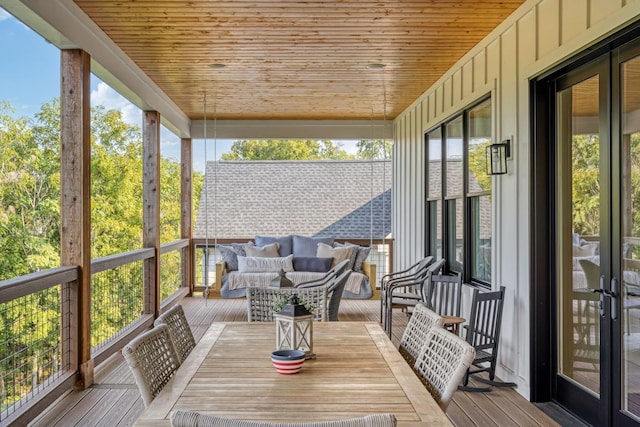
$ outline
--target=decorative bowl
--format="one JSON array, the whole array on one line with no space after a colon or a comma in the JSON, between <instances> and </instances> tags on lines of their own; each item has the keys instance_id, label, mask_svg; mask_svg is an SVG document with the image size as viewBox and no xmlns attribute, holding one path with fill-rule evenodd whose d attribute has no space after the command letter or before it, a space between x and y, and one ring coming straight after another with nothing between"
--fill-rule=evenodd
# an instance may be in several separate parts
<instances>
[{"instance_id":1,"label":"decorative bowl","mask_svg":"<svg viewBox=\"0 0 640 427\"><path fill-rule=\"evenodd\" d=\"M271 360L277 372L284 375L294 374L299 372L305 360L306 354L304 351L298 350L278 350L271 353Z\"/></svg>"}]
</instances>

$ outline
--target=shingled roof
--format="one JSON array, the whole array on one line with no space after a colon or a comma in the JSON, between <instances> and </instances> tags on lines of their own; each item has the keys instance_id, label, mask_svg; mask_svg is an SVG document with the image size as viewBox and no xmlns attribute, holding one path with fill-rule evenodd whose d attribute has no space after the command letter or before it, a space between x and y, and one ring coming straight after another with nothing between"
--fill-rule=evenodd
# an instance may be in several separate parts
<instances>
[{"instance_id":1,"label":"shingled roof","mask_svg":"<svg viewBox=\"0 0 640 427\"><path fill-rule=\"evenodd\" d=\"M257 235L281 235L294 234L353 239L380 239L389 235L391 228L391 161L207 161L205 181L201 195L194 234L194 238L242 238Z\"/></svg>"}]
</instances>

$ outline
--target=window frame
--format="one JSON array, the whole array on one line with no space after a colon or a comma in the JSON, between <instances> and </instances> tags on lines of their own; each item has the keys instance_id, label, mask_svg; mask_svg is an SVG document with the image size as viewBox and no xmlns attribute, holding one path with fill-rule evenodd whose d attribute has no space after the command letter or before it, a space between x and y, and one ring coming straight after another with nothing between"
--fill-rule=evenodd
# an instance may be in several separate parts
<instances>
[{"instance_id":1,"label":"window frame","mask_svg":"<svg viewBox=\"0 0 640 427\"><path fill-rule=\"evenodd\" d=\"M425 152L425 253L429 255L433 254L436 258L445 257L446 261L444 268L445 273L457 272L463 275L463 282L485 288L491 288L490 260L488 276L482 277L474 277L473 264L481 254L474 250L474 244L478 243L477 235L478 223L472 214L479 212L473 205L480 206L482 198L488 196L493 203L493 178L489 189L471 191L469 182L470 168L469 170L470 113L487 102L491 113L489 143L495 140L493 133L494 104L490 93L424 132ZM447 195L447 130L449 125L460 119L462 120L462 194ZM430 142L438 138L439 133L440 163L440 192L436 195L430 193L430 169L431 163ZM450 256L456 249L456 234L462 232L462 263ZM457 212L450 212L458 203L462 204L462 219L456 219ZM493 209L491 212L490 241L493 245ZM434 208L440 207L439 212L433 212ZM438 233L440 237L440 245L438 248Z\"/></svg>"}]
</instances>

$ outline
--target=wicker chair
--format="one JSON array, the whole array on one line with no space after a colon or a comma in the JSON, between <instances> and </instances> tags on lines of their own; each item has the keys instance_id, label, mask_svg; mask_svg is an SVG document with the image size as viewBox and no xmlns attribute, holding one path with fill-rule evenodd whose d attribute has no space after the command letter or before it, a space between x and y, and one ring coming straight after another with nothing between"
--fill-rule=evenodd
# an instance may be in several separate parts
<instances>
[{"instance_id":1,"label":"wicker chair","mask_svg":"<svg viewBox=\"0 0 640 427\"><path fill-rule=\"evenodd\" d=\"M293 423L276 423L256 421L247 421L202 414L193 411L179 410L171 412L170 419L171 427L394 427L397 423L395 416L392 414L374 414L356 418L328 421L295 422Z\"/></svg>"},{"instance_id":2,"label":"wicker chair","mask_svg":"<svg viewBox=\"0 0 640 427\"><path fill-rule=\"evenodd\" d=\"M172 377L180 365L180 357L174 345L168 325L159 325L135 338L123 348L122 353L132 372L141 394L145 407L147 407Z\"/></svg>"},{"instance_id":3,"label":"wicker chair","mask_svg":"<svg viewBox=\"0 0 640 427\"><path fill-rule=\"evenodd\" d=\"M345 260L333 266L323 277L300 283L294 286L297 288L306 288L325 285L338 276L344 272L348 266L349 260Z\"/></svg>"},{"instance_id":4,"label":"wicker chair","mask_svg":"<svg viewBox=\"0 0 640 427\"><path fill-rule=\"evenodd\" d=\"M313 315L313 321L328 321L327 301L329 284L323 285L304 288L280 288L266 287L264 288L252 287L247 288L246 293L248 316L248 322L270 322L274 321L274 309L281 301L284 298L288 299L292 294L296 294L302 303L308 306L314 306Z\"/></svg>"},{"instance_id":5,"label":"wicker chair","mask_svg":"<svg viewBox=\"0 0 640 427\"><path fill-rule=\"evenodd\" d=\"M442 327L444 321L442 317L428 308L421 302L415 306L411 317L405 329L399 345L399 351L409 365L414 366L416 360L429 332L432 327Z\"/></svg>"},{"instance_id":6,"label":"wicker chair","mask_svg":"<svg viewBox=\"0 0 640 427\"><path fill-rule=\"evenodd\" d=\"M181 364L197 344L187 321L182 306L178 304L163 313L155 320L154 325L157 326L164 324L168 326L176 348L180 357Z\"/></svg>"},{"instance_id":7,"label":"wicker chair","mask_svg":"<svg viewBox=\"0 0 640 427\"><path fill-rule=\"evenodd\" d=\"M443 328L431 328L427 335L424 345L414 365L414 369L443 411L446 411L454 393L471 364L475 356L475 349L466 341Z\"/></svg>"},{"instance_id":8,"label":"wicker chair","mask_svg":"<svg viewBox=\"0 0 640 427\"><path fill-rule=\"evenodd\" d=\"M328 321L338 321L338 314L344 288L353 270L349 269L346 270L339 276L329 285L327 289L330 294L329 298L328 307Z\"/></svg>"}]
</instances>

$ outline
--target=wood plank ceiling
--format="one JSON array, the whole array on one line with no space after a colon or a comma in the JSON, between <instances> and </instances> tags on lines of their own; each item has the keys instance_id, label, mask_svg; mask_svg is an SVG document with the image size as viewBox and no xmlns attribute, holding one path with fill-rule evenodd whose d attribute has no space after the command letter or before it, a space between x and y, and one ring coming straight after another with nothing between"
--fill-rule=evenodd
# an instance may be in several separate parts
<instances>
[{"instance_id":1,"label":"wood plank ceiling","mask_svg":"<svg viewBox=\"0 0 640 427\"><path fill-rule=\"evenodd\" d=\"M436 81L462 56L522 4L524 0L403 0L392 1L354 0L225 0L137 0L133 1L75 0L76 4L192 119L202 119L205 93L209 117L214 112L219 119L371 119L393 119ZM371 70L368 64L385 64L383 69ZM224 69L216 68L214 64L224 64Z\"/></svg>"}]
</instances>

